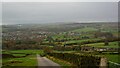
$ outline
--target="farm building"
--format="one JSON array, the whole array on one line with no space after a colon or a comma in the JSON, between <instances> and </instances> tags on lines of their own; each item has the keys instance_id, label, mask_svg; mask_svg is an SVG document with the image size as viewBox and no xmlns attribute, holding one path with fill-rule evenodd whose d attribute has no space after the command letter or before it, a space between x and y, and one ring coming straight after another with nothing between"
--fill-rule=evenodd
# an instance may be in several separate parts
<instances>
[{"instance_id":1,"label":"farm building","mask_svg":"<svg viewBox=\"0 0 120 68\"><path fill-rule=\"evenodd\" d=\"M94 49L94 47L87 46L83 46L82 48L81 46L81 51L93 51Z\"/></svg>"}]
</instances>

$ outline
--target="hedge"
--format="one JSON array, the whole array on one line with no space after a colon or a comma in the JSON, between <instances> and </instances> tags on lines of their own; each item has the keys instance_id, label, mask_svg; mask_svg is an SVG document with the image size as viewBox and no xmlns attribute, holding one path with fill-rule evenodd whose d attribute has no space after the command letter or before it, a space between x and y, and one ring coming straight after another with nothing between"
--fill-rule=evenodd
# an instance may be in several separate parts
<instances>
[{"instance_id":1,"label":"hedge","mask_svg":"<svg viewBox=\"0 0 120 68\"><path fill-rule=\"evenodd\" d=\"M95 68L99 68L100 61L101 57L100 56L90 55L80 54L66 53L48 53L49 56L52 56L59 59L64 60L71 63L76 66L80 68L92 68L90 67Z\"/></svg>"}]
</instances>

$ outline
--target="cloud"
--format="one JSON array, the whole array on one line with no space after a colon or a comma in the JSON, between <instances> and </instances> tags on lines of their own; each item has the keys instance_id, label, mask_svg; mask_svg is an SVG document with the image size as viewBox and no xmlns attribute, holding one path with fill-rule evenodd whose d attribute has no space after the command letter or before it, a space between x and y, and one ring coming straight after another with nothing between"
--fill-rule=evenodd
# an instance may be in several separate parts
<instances>
[{"instance_id":1,"label":"cloud","mask_svg":"<svg viewBox=\"0 0 120 68\"><path fill-rule=\"evenodd\" d=\"M15 3L5 2L7 3L3 3L3 21L4 23L8 23L8 24L12 23L16 24L17 23L23 23L21 24L28 23L42 23L59 22L65 22L82 21L117 21L118 13L118 3L114 2L86 2L82 3L80 2L66 3L68 2L64 3L60 3L56 2L55 4L55 2L51 3L49 2L45 3L44 1L44 3L40 3L34 2L35 3L30 2L26 3L24 2L20 3L16 2Z\"/></svg>"},{"instance_id":2,"label":"cloud","mask_svg":"<svg viewBox=\"0 0 120 68\"><path fill-rule=\"evenodd\" d=\"M0 0L3 2L118 2L120 0Z\"/></svg>"},{"instance_id":3,"label":"cloud","mask_svg":"<svg viewBox=\"0 0 120 68\"><path fill-rule=\"evenodd\" d=\"M2 25L2 3L0 1L0 25Z\"/></svg>"}]
</instances>

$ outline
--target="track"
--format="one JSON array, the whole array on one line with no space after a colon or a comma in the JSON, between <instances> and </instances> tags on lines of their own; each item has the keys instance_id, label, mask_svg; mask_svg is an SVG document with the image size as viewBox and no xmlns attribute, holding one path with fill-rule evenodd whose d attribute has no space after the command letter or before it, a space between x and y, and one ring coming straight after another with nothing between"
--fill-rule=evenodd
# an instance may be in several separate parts
<instances>
[{"instance_id":1,"label":"track","mask_svg":"<svg viewBox=\"0 0 120 68\"><path fill-rule=\"evenodd\" d=\"M41 56L37 54L38 66L38 68L60 68L60 65L52 61L45 57L41 57Z\"/></svg>"}]
</instances>

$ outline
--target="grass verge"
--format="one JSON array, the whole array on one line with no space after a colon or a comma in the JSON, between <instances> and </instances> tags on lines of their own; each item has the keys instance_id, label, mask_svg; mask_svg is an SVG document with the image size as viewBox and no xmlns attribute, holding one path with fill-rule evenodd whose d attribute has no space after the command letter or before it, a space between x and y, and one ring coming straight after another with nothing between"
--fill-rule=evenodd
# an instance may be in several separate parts
<instances>
[{"instance_id":1,"label":"grass verge","mask_svg":"<svg viewBox=\"0 0 120 68\"><path fill-rule=\"evenodd\" d=\"M72 68L73 64L70 63L66 61L58 59L59 58L52 57L47 55L46 57L56 63L60 64L62 68Z\"/></svg>"}]
</instances>

